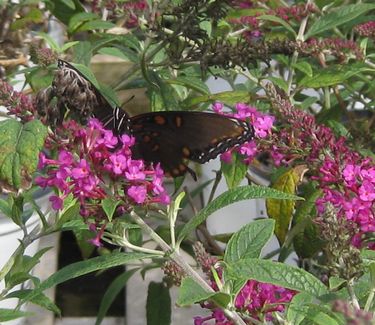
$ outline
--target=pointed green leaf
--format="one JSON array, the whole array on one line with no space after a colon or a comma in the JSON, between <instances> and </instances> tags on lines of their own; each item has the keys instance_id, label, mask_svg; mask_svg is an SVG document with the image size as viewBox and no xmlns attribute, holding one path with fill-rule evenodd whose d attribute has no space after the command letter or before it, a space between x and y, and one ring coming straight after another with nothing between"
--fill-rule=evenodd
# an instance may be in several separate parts
<instances>
[{"instance_id":1,"label":"pointed green leaf","mask_svg":"<svg viewBox=\"0 0 375 325\"><path fill-rule=\"evenodd\" d=\"M276 200L272 198L267 198L266 202L267 212L268 216L276 221L275 234L281 244L285 242L286 235L289 229L290 223L292 216L294 210L295 202L290 200ZM298 185L301 175L306 169L306 166L301 165L291 169L279 176L277 180L272 184L272 188L279 190L285 193L295 194L297 185Z\"/></svg>"},{"instance_id":2,"label":"pointed green leaf","mask_svg":"<svg viewBox=\"0 0 375 325\"><path fill-rule=\"evenodd\" d=\"M182 102L181 107L191 107L203 103L207 102L212 103L216 101L219 101L225 104L229 105L233 105L239 102L246 103L250 102L251 98L251 94L247 91L227 91L219 93L206 95L187 99Z\"/></svg>"},{"instance_id":3,"label":"pointed green leaf","mask_svg":"<svg viewBox=\"0 0 375 325\"><path fill-rule=\"evenodd\" d=\"M115 211L120 202L119 200L116 200L112 197L107 197L103 200L102 201L102 207L107 216L109 221L111 222Z\"/></svg>"},{"instance_id":4,"label":"pointed green leaf","mask_svg":"<svg viewBox=\"0 0 375 325\"><path fill-rule=\"evenodd\" d=\"M23 317L31 316L33 314L29 312L25 312L12 309L8 309L0 308L0 322L4 322Z\"/></svg>"},{"instance_id":5,"label":"pointed green leaf","mask_svg":"<svg viewBox=\"0 0 375 325\"><path fill-rule=\"evenodd\" d=\"M289 305L287 312L287 319L289 323L294 325L298 325L305 319L308 314L309 308L309 304L313 301L313 297L309 294L304 292L302 292L293 297L293 298Z\"/></svg>"},{"instance_id":6,"label":"pointed green leaf","mask_svg":"<svg viewBox=\"0 0 375 325\"><path fill-rule=\"evenodd\" d=\"M258 16L257 19L262 20L264 20L278 23L284 27L289 31L290 31L296 38L297 34L291 26L284 20L276 16L270 15L260 15L262 16Z\"/></svg>"},{"instance_id":7,"label":"pointed green leaf","mask_svg":"<svg viewBox=\"0 0 375 325\"><path fill-rule=\"evenodd\" d=\"M322 192L321 190L315 190L313 189L309 192L305 192L307 195L306 200L302 202L296 209L292 224L293 224L293 230L298 230L295 234L293 240L293 245L296 252L299 257L304 258L310 258L320 250L323 244L323 243L319 236L319 230L317 226L311 218L311 215L314 215L315 203L317 199L321 196Z\"/></svg>"},{"instance_id":8,"label":"pointed green leaf","mask_svg":"<svg viewBox=\"0 0 375 325\"><path fill-rule=\"evenodd\" d=\"M169 290L165 283L150 282L148 289L147 301L146 305L147 325L167 325L171 324L171 300Z\"/></svg>"},{"instance_id":9,"label":"pointed green leaf","mask_svg":"<svg viewBox=\"0 0 375 325\"><path fill-rule=\"evenodd\" d=\"M225 252L224 261L230 264L236 263L239 260L246 258L255 258L260 256L261 251L264 246L270 239L273 234L275 222L269 219L262 220L257 220L250 223L241 228L238 232L233 235L229 241L227 248Z\"/></svg>"},{"instance_id":10,"label":"pointed green leaf","mask_svg":"<svg viewBox=\"0 0 375 325\"><path fill-rule=\"evenodd\" d=\"M336 27L354 19L359 16L362 15L368 11L375 9L375 4L369 4L359 3L355 4L342 6L328 14L315 21L311 27L310 27L305 36L305 39L307 39L314 35L330 30Z\"/></svg>"},{"instance_id":11,"label":"pointed green leaf","mask_svg":"<svg viewBox=\"0 0 375 325\"><path fill-rule=\"evenodd\" d=\"M250 258L240 260L228 267L226 274L230 278L236 280L246 280L253 279L262 282L269 283L301 292L306 292L311 294L316 297L328 293L326 286L317 278L303 269L297 268L283 263L275 262L268 260L262 260Z\"/></svg>"},{"instance_id":12,"label":"pointed green leaf","mask_svg":"<svg viewBox=\"0 0 375 325\"><path fill-rule=\"evenodd\" d=\"M0 186L3 190L16 192L20 189L30 188L32 175L36 170L39 158L39 153L43 147L45 139L47 135L47 128L38 120L33 120L24 124L14 119L8 119L0 122Z\"/></svg>"},{"instance_id":13,"label":"pointed green leaf","mask_svg":"<svg viewBox=\"0 0 375 325\"><path fill-rule=\"evenodd\" d=\"M51 299L42 293L39 293L37 296L30 300L29 301L48 310L49 310L58 315L60 315L61 311L60 310L54 303ZM17 298L21 300L22 300L29 295L32 291L31 289L28 289L24 290L19 290L11 292L6 298Z\"/></svg>"},{"instance_id":14,"label":"pointed green leaf","mask_svg":"<svg viewBox=\"0 0 375 325\"><path fill-rule=\"evenodd\" d=\"M232 159L230 163L221 162L221 169L225 177L226 183L229 189L231 189L237 187L245 177L248 169L248 166L243 162L243 158L240 154L236 152L232 154Z\"/></svg>"},{"instance_id":15,"label":"pointed green leaf","mask_svg":"<svg viewBox=\"0 0 375 325\"><path fill-rule=\"evenodd\" d=\"M306 61L301 61L293 64L292 65L295 69L299 70L305 74L309 77L312 77L313 75L313 71L311 65Z\"/></svg>"},{"instance_id":16,"label":"pointed green leaf","mask_svg":"<svg viewBox=\"0 0 375 325\"><path fill-rule=\"evenodd\" d=\"M25 299L32 299L41 292L47 289L55 286L68 280L73 279L86 274L100 270L122 265L147 258L151 258L158 257L150 254L140 253L130 253L116 252L109 254L105 255L96 257L82 261L71 264L61 269L52 275L44 281L37 287L33 291L33 292L26 296Z\"/></svg>"},{"instance_id":17,"label":"pointed green leaf","mask_svg":"<svg viewBox=\"0 0 375 325\"><path fill-rule=\"evenodd\" d=\"M167 83L180 85L185 87L196 91L202 94L206 94L207 95L210 93L207 85L200 79L192 77L186 77L180 76L174 79L170 79L166 80Z\"/></svg>"},{"instance_id":18,"label":"pointed green leaf","mask_svg":"<svg viewBox=\"0 0 375 325\"><path fill-rule=\"evenodd\" d=\"M179 244L187 236L200 224L210 215L216 211L226 206L239 201L251 199L262 198L268 198L288 200L297 200L302 199L297 196L282 192L268 187L251 185L252 186L244 186L231 189L223 193L215 199L203 209L199 211L199 213L189 220L189 222L185 224L178 237Z\"/></svg>"},{"instance_id":19,"label":"pointed green leaf","mask_svg":"<svg viewBox=\"0 0 375 325\"><path fill-rule=\"evenodd\" d=\"M320 325L340 325L344 323L331 311L331 306L327 305L327 306L323 305L311 304L307 315L306 318L307 319L313 322L313 324Z\"/></svg>"}]
</instances>

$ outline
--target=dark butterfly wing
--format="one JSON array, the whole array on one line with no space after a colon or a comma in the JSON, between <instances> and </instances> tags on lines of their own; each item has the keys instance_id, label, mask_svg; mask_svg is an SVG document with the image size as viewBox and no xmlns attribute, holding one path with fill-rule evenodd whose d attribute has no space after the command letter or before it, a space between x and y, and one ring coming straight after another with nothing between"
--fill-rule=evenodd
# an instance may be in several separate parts
<instances>
[{"instance_id":1,"label":"dark butterfly wing","mask_svg":"<svg viewBox=\"0 0 375 325\"><path fill-rule=\"evenodd\" d=\"M182 175L188 171L196 179L195 173L186 165L185 160L191 160L202 164L216 157L220 154L253 138L254 132L252 127L247 122L211 113L200 112L172 111L148 113L129 118L126 112L117 107L112 107L100 92L82 73L69 63L58 59L58 72L54 82L54 90L56 94L69 109L74 110L79 109L81 114L88 115L93 115L101 121L105 127L112 129L117 134L129 133L136 137L136 142L134 155L148 162L159 163L165 172L174 177ZM80 102L82 98L86 99Z\"/></svg>"},{"instance_id":2,"label":"dark butterfly wing","mask_svg":"<svg viewBox=\"0 0 375 325\"><path fill-rule=\"evenodd\" d=\"M130 122L128 114L116 106L114 108L95 86L77 69L72 64L60 59L58 61L58 71L53 84L54 91L58 98L62 100L63 104L67 106L71 111L79 110L78 114L82 117L94 116L100 120L104 126L111 129L118 134L122 132L129 133Z\"/></svg>"},{"instance_id":3,"label":"dark butterfly wing","mask_svg":"<svg viewBox=\"0 0 375 325\"><path fill-rule=\"evenodd\" d=\"M202 164L216 157L230 148L237 146L253 138L254 133L252 128L247 122L212 113L198 112L171 111L142 114L131 118L131 130L136 139L136 153L145 160L151 162L159 162L164 170L173 177L183 175L187 170L194 175L184 162L185 158Z\"/></svg>"}]
</instances>

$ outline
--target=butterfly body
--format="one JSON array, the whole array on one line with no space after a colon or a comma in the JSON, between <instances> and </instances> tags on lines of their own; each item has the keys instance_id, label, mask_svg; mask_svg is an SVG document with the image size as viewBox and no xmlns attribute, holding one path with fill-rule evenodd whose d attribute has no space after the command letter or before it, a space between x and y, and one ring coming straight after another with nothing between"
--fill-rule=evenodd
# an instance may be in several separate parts
<instances>
[{"instance_id":1,"label":"butterfly body","mask_svg":"<svg viewBox=\"0 0 375 325\"><path fill-rule=\"evenodd\" d=\"M131 117L119 107L112 107L96 87L79 71L71 64L59 59L57 74L61 74L60 79L70 80L78 85L74 91L69 91L69 83L65 88L64 104L70 109L77 109L77 105L70 93L82 92L82 96L87 93L91 94L89 103L91 114L100 120L106 128L112 129L118 135L125 133L133 135L136 140L134 151L134 156L153 163L160 163L166 174L176 177L189 171L195 179L195 173L186 165L186 160L191 160L202 164L216 157L229 149L240 145L252 139L254 134L252 126L245 121L213 113L184 111L166 111L146 113ZM54 87L58 89L59 85L55 82ZM64 94L64 90L59 92Z\"/></svg>"}]
</instances>

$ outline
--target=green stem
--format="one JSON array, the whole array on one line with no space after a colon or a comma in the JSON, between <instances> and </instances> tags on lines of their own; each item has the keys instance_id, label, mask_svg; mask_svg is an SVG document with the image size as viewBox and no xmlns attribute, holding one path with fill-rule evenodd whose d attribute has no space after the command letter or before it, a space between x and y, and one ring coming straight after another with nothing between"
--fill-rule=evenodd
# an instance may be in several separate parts
<instances>
[{"instance_id":1,"label":"green stem","mask_svg":"<svg viewBox=\"0 0 375 325\"><path fill-rule=\"evenodd\" d=\"M374 298L375 294L375 288L373 288L370 292L365 305L364 310L364 311L368 312L370 310L373 303Z\"/></svg>"},{"instance_id":2,"label":"green stem","mask_svg":"<svg viewBox=\"0 0 375 325\"><path fill-rule=\"evenodd\" d=\"M355 294L353 284L353 280L349 280L351 281L348 281L347 288L350 298L351 302L353 307L357 309L360 309L360 306L357 298Z\"/></svg>"},{"instance_id":3,"label":"green stem","mask_svg":"<svg viewBox=\"0 0 375 325\"><path fill-rule=\"evenodd\" d=\"M294 51L292 58L290 67L287 80L288 87L287 89L287 93L288 97L291 94L293 81L295 71L293 66L297 63L298 57L298 52ZM298 34L295 41L299 41L303 42L304 40L304 34L306 29L307 23L309 16L306 16L301 22L301 23ZM313 1L309 0L308 0L306 5L308 5Z\"/></svg>"},{"instance_id":4,"label":"green stem","mask_svg":"<svg viewBox=\"0 0 375 325\"><path fill-rule=\"evenodd\" d=\"M144 220L133 211L130 214L131 218L160 246L165 253L169 254L169 257L178 265L183 269L183 271L205 290L210 293L214 293L215 292L205 280L189 265L178 251L171 252L171 247L148 225L144 221ZM246 324L239 315L235 312L227 309L223 309L224 314L232 319L236 325L246 325Z\"/></svg>"},{"instance_id":5,"label":"green stem","mask_svg":"<svg viewBox=\"0 0 375 325\"><path fill-rule=\"evenodd\" d=\"M216 172L215 182L214 183L208 200L207 204L208 204L212 201L215 194L217 188L221 180L222 176L222 174L221 170L220 170Z\"/></svg>"}]
</instances>

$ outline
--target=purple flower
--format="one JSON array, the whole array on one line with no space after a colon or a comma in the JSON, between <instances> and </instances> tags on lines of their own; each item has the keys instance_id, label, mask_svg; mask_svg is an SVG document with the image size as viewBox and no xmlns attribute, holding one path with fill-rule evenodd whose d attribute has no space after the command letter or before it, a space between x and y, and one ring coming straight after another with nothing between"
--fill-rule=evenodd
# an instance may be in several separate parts
<instances>
[{"instance_id":1,"label":"purple flower","mask_svg":"<svg viewBox=\"0 0 375 325\"><path fill-rule=\"evenodd\" d=\"M72 169L71 175L74 179L78 179L83 178L88 176L90 171L90 167L88 163L85 159L81 159L78 164L78 167Z\"/></svg>"},{"instance_id":2,"label":"purple flower","mask_svg":"<svg viewBox=\"0 0 375 325\"><path fill-rule=\"evenodd\" d=\"M109 158L109 162L105 165L109 167L107 168L112 171L114 174L119 175L123 174L127 167L127 160L125 156L121 154L112 154Z\"/></svg>"},{"instance_id":3,"label":"purple flower","mask_svg":"<svg viewBox=\"0 0 375 325\"><path fill-rule=\"evenodd\" d=\"M224 106L221 102L215 102L212 106L214 111L219 114L223 112L222 111Z\"/></svg>"},{"instance_id":4,"label":"purple flower","mask_svg":"<svg viewBox=\"0 0 375 325\"><path fill-rule=\"evenodd\" d=\"M369 181L365 180L360 187L358 191L359 193L359 197L364 201L374 201L375 199L375 189L374 184L373 184Z\"/></svg>"},{"instance_id":5,"label":"purple flower","mask_svg":"<svg viewBox=\"0 0 375 325\"><path fill-rule=\"evenodd\" d=\"M141 204L145 202L147 194L147 191L145 187L143 186L136 186L132 185L134 186L130 186L127 192L128 195L137 203Z\"/></svg>"},{"instance_id":6,"label":"purple flower","mask_svg":"<svg viewBox=\"0 0 375 325\"><path fill-rule=\"evenodd\" d=\"M125 134L121 136L121 141L126 147L130 147L134 145L135 143L135 138L126 134Z\"/></svg>"},{"instance_id":7,"label":"purple flower","mask_svg":"<svg viewBox=\"0 0 375 325\"><path fill-rule=\"evenodd\" d=\"M274 122L274 118L273 116L269 116L266 115L262 116L257 116L253 124L256 136L260 138L265 138L270 132L272 128Z\"/></svg>"},{"instance_id":8,"label":"purple flower","mask_svg":"<svg viewBox=\"0 0 375 325\"><path fill-rule=\"evenodd\" d=\"M63 200L59 197L55 195L52 195L49 199L49 200L52 204L52 208L55 210L61 210L63 207Z\"/></svg>"},{"instance_id":9,"label":"purple flower","mask_svg":"<svg viewBox=\"0 0 375 325\"><path fill-rule=\"evenodd\" d=\"M134 143L135 138L124 134L121 139L114 136L112 132L104 129L99 121L92 118L85 129L73 121L64 122L61 128L57 128L55 137L50 140L51 152L58 151L58 160L49 159L41 154L40 165L45 167L46 175L36 178L35 182L42 187L50 186L59 190L63 194L60 198L56 196L51 197L51 201L54 208L58 209L62 208L64 199L70 194L80 203L80 215L88 222L95 219L95 226L100 220L105 225L108 221L103 214L102 200L109 195L122 202L122 206L127 210L134 204L154 203L169 204L170 199L162 184L164 173L159 164L147 168L142 160L133 160L130 148ZM101 234L91 241L96 245L100 245ZM60 137L60 142L55 141Z\"/></svg>"},{"instance_id":10,"label":"purple flower","mask_svg":"<svg viewBox=\"0 0 375 325\"><path fill-rule=\"evenodd\" d=\"M146 176L144 172L142 171L144 167L144 164L142 160L128 160L127 165L127 171L125 171L125 177L129 180L144 180Z\"/></svg>"}]
</instances>

